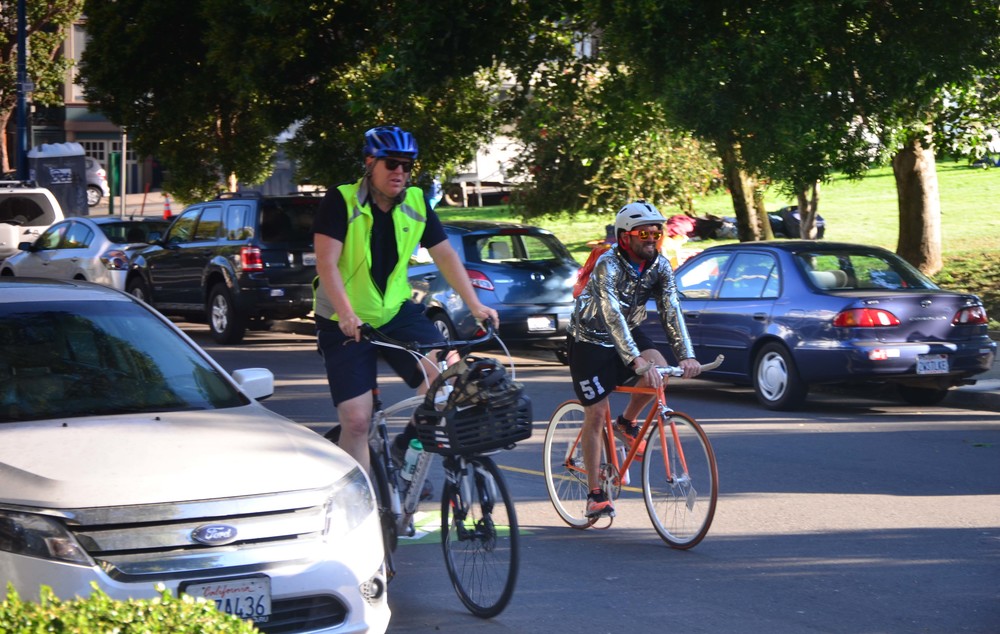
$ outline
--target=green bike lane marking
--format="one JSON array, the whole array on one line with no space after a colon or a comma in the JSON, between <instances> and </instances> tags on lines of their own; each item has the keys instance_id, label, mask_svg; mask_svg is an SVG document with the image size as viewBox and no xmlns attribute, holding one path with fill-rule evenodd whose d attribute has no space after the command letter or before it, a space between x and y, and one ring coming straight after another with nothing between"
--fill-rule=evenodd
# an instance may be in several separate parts
<instances>
[{"instance_id":1,"label":"green bike lane marking","mask_svg":"<svg viewBox=\"0 0 1000 634\"><path fill-rule=\"evenodd\" d=\"M399 536L399 545L410 545L430 543L440 544L441 540L440 536L441 516L441 511L419 511L414 514L414 525L415 533L412 537L408 536ZM498 526L498 535L503 536L509 536L509 526ZM521 537L531 533L522 528L518 533Z\"/></svg>"}]
</instances>

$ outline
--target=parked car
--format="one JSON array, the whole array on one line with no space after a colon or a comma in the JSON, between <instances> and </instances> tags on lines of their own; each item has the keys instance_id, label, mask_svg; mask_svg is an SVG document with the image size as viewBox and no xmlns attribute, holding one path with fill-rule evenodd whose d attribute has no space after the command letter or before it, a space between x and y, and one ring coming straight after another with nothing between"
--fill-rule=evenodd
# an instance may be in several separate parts
<instances>
[{"instance_id":1,"label":"parked car","mask_svg":"<svg viewBox=\"0 0 1000 634\"><path fill-rule=\"evenodd\" d=\"M0 262L18 252L18 245L24 242L32 242L47 228L54 223L63 220L64 216L61 206L50 190L40 187L29 181L0 181Z\"/></svg>"},{"instance_id":2,"label":"parked car","mask_svg":"<svg viewBox=\"0 0 1000 634\"><path fill-rule=\"evenodd\" d=\"M536 227L511 223L479 221L452 221L443 223L448 239L459 255L480 301L498 311L500 322L499 336L507 345L550 347L565 361L564 342L574 302L572 291L579 266L563 244L549 231ZM428 315L445 337L464 339L473 337L479 327L463 302L424 252L418 251L409 269L409 280L414 291L413 300L426 305Z\"/></svg>"},{"instance_id":3,"label":"parked car","mask_svg":"<svg viewBox=\"0 0 1000 634\"><path fill-rule=\"evenodd\" d=\"M170 221L154 218L110 216L72 217L57 223L47 229L33 242L24 242L19 245L21 251L5 260L0 267L0 276L11 276L85 280L124 290L130 256L164 234Z\"/></svg>"},{"instance_id":4,"label":"parked car","mask_svg":"<svg viewBox=\"0 0 1000 634\"><path fill-rule=\"evenodd\" d=\"M698 359L704 363L725 354L723 365L702 377L753 386L759 403L772 410L788 410L801 405L813 385L893 383L904 401L922 406L940 402L952 386L974 383L973 377L990 369L998 346L987 336L987 314L978 296L943 290L895 254L882 248L852 244L812 241L744 242L708 248L679 266L676 276L683 310ZM642 327L666 354L670 350L655 313L649 314Z\"/></svg>"},{"instance_id":5,"label":"parked car","mask_svg":"<svg viewBox=\"0 0 1000 634\"><path fill-rule=\"evenodd\" d=\"M219 344L241 343L248 328L266 329L274 320L306 317L312 310L312 282L316 274L312 232L313 218L322 196L307 194L269 197L254 193L224 195L214 200L190 205L176 218L164 237L133 257L126 283L126 291L146 301L165 314L207 320L213 337Z\"/></svg>"},{"instance_id":6,"label":"parked car","mask_svg":"<svg viewBox=\"0 0 1000 634\"><path fill-rule=\"evenodd\" d=\"M93 207L100 203L102 198L110 195L106 172L99 162L94 158L89 156L85 158L87 189L87 203L89 207Z\"/></svg>"},{"instance_id":7,"label":"parked car","mask_svg":"<svg viewBox=\"0 0 1000 634\"><path fill-rule=\"evenodd\" d=\"M263 632L384 632L388 621L380 525L368 477L348 455L316 433L275 414L257 402L273 393L274 376L265 369L239 370L230 375L166 318L123 292L83 281L0 279L0 473L0 570L4 570L1 598L9 581L22 597L37 601L41 584L65 599L89 595L92 583L115 599L158 597L159 583L172 592L214 599L220 609L253 619Z\"/></svg>"}]
</instances>

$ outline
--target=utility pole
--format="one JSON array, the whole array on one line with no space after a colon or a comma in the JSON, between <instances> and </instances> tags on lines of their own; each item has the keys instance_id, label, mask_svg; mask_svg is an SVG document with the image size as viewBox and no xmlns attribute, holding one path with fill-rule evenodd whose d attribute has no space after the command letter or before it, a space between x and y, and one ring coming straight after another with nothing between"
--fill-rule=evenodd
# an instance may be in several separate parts
<instances>
[{"instance_id":1,"label":"utility pole","mask_svg":"<svg viewBox=\"0 0 1000 634\"><path fill-rule=\"evenodd\" d=\"M28 161L27 92L34 87L28 85L27 69L26 10L25 4L26 0L17 0L17 47L18 51L17 68L17 105L16 109L17 129L17 174L19 180L27 180L29 172Z\"/></svg>"}]
</instances>

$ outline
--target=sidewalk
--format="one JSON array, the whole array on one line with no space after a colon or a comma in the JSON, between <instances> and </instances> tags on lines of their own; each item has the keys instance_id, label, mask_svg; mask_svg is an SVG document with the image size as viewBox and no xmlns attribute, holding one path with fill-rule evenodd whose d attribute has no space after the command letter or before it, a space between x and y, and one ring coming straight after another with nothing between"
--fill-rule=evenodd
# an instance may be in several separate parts
<instances>
[{"instance_id":1,"label":"sidewalk","mask_svg":"<svg viewBox=\"0 0 1000 634\"><path fill-rule=\"evenodd\" d=\"M165 210L165 197L162 191L152 191L146 194L140 193L126 195L124 213L122 209L122 200L119 195L114 198L115 207L114 211L116 215L130 215L162 218ZM109 215L109 197L103 197L99 204L89 209L87 215L92 216ZM170 201L171 215L178 215L184 207L171 197Z\"/></svg>"}]
</instances>

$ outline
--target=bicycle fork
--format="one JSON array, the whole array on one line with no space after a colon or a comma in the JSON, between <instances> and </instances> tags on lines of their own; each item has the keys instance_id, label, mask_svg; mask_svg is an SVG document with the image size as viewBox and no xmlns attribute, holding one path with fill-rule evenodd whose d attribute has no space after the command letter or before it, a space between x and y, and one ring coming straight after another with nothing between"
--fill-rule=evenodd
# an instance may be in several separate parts
<instances>
[{"instance_id":1,"label":"bicycle fork","mask_svg":"<svg viewBox=\"0 0 1000 634\"><path fill-rule=\"evenodd\" d=\"M492 513L495 502L499 497L499 491L493 476L478 463L459 456L445 459L446 480L453 485L452 489L457 493L448 501L452 508L455 532L459 542L474 539L488 543L495 535L492 519ZM468 522L472 501L479 500L482 515L472 526Z\"/></svg>"}]
</instances>

